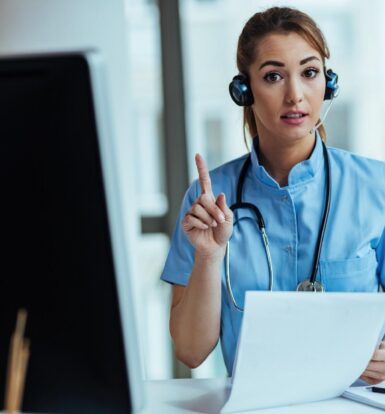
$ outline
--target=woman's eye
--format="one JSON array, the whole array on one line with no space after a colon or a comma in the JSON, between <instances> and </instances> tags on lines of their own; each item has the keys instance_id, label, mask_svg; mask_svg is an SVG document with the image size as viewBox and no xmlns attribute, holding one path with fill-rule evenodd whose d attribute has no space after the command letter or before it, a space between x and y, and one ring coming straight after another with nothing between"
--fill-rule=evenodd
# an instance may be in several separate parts
<instances>
[{"instance_id":1,"label":"woman's eye","mask_svg":"<svg viewBox=\"0 0 385 414\"><path fill-rule=\"evenodd\" d=\"M319 70L315 68L309 68L304 71L305 75L305 77L309 78L313 78L316 77L319 72Z\"/></svg>"},{"instance_id":2,"label":"woman's eye","mask_svg":"<svg viewBox=\"0 0 385 414\"><path fill-rule=\"evenodd\" d=\"M264 77L264 81L265 80L270 83L275 83L282 79L282 76L277 72L269 72L271 73L267 73ZM308 78L314 78L318 75L319 71L318 69L314 68L308 68L303 72L305 77Z\"/></svg>"},{"instance_id":3,"label":"woman's eye","mask_svg":"<svg viewBox=\"0 0 385 414\"><path fill-rule=\"evenodd\" d=\"M275 72L271 72L273 73L269 73L264 76L264 79L269 82L274 83L272 82L276 82L280 79L278 78L282 78L280 74Z\"/></svg>"}]
</instances>

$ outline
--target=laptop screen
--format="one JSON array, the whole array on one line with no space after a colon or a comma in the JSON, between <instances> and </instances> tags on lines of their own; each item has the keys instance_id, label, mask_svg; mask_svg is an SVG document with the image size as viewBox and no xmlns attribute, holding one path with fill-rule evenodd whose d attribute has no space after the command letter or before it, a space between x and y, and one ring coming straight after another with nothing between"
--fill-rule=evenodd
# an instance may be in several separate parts
<instances>
[{"instance_id":1,"label":"laptop screen","mask_svg":"<svg viewBox=\"0 0 385 414\"><path fill-rule=\"evenodd\" d=\"M30 341L30 354L22 409L27 412L52 413L127 413L131 411L129 388L106 203L91 87L89 67L86 59L78 54L52 57L0 59L0 186L1 190L0 219L1 237L0 288L0 391L4 397L10 337L14 330L18 308L25 308L28 313L26 336Z\"/></svg>"}]
</instances>

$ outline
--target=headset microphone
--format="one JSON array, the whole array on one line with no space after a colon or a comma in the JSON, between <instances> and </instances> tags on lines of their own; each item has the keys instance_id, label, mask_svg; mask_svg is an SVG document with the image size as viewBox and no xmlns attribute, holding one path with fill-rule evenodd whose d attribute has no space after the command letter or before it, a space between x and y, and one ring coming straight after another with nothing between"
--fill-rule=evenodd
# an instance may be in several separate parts
<instances>
[{"instance_id":1,"label":"headset microphone","mask_svg":"<svg viewBox=\"0 0 385 414\"><path fill-rule=\"evenodd\" d=\"M322 125L325 120L328 113L332 105L334 98L334 96L332 96L329 105L326 110L325 113L320 121L309 131L311 135L312 134L315 132L316 128L317 129Z\"/></svg>"},{"instance_id":2,"label":"headset microphone","mask_svg":"<svg viewBox=\"0 0 385 414\"><path fill-rule=\"evenodd\" d=\"M338 96L339 93L338 76L332 69L325 70L327 69L324 66L324 72L326 80L326 86L325 91L324 100L330 100L329 105L324 115L320 121L309 131L312 135L318 127L324 122L329 111L332 105L334 98Z\"/></svg>"}]
</instances>

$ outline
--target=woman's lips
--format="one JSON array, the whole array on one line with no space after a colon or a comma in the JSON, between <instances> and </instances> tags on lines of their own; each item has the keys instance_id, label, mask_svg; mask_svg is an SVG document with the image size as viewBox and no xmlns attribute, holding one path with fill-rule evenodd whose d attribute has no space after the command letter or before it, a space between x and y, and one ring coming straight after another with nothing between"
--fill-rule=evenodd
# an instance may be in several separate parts
<instances>
[{"instance_id":1,"label":"woman's lips","mask_svg":"<svg viewBox=\"0 0 385 414\"><path fill-rule=\"evenodd\" d=\"M302 117L298 118L287 118L281 117L281 120L287 124L292 125L299 125L303 123L307 115L303 115Z\"/></svg>"}]
</instances>

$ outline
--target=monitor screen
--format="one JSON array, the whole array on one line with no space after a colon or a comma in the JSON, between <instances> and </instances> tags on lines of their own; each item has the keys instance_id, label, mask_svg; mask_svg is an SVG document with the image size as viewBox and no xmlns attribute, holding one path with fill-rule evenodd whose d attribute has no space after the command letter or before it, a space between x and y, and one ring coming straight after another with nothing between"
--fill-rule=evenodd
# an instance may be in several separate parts
<instances>
[{"instance_id":1,"label":"monitor screen","mask_svg":"<svg viewBox=\"0 0 385 414\"><path fill-rule=\"evenodd\" d=\"M107 204L92 95L89 63L84 55L70 55L0 59L0 185L1 191L0 214L1 259L0 264L0 391L4 397L10 338L14 330L18 308L25 308L28 313L26 335L31 344L22 410L33 413L127 413L131 411L129 387L107 210Z\"/></svg>"}]
</instances>

